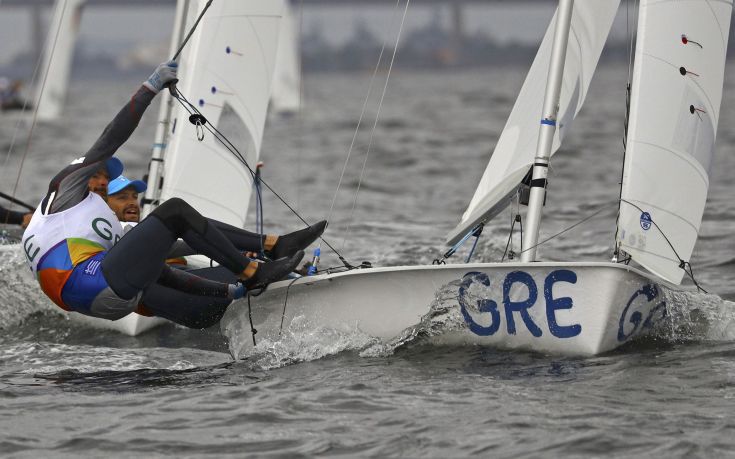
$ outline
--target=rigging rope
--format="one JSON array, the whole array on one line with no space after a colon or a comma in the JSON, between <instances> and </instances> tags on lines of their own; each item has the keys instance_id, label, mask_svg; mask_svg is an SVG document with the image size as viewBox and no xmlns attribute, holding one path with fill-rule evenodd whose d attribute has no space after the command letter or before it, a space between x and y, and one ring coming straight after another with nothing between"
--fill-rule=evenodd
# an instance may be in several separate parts
<instances>
[{"instance_id":1,"label":"rigging rope","mask_svg":"<svg viewBox=\"0 0 735 459\"><path fill-rule=\"evenodd\" d=\"M404 11L397 35L395 44L391 60L384 85L374 123L371 132L366 153L364 159L355 194L352 207L345 232L345 236L342 245L342 249L344 249L350 230L358 197L366 166L369 156L373 140L383 103L385 95L387 91L388 84L397 53L399 43L405 21L408 8L410 4L410 0L406 0Z\"/></svg>"},{"instance_id":2,"label":"rigging rope","mask_svg":"<svg viewBox=\"0 0 735 459\"><path fill-rule=\"evenodd\" d=\"M348 164L356 141L371 93L376 76L379 69L387 42L387 34L386 32L382 45L377 62L372 74L357 124L348 150L333 197L327 217L327 223L331 220L336 201L346 170ZM396 12L401 0L397 0L397 1L394 7L392 19L388 30L392 29L393 21Z\"/></svg>"},{"instance_id":3,"label":"rigging rope","mask_svg":"<svg viewBox=\"0 0 735 459\"><path fill-rule=\"evenodd\" d=\"M529 250L536 248L557 237L567 232L588 221L604 211L608 209L614 205L618 205L617 201L604 205L600 209L588 216L572 225L557 233L539 242L533 246L523 249L518 253L523 253Z\"/></svg>"},{"instance_id":4,"label":"rigging rope","mask_svg":"<svg viewBox=\"0 0 735 459\"><path fill-rule=\"evenodd\" d=\"M255 172L243 155L232 142L211 123L206 122L199 125L209 132L231 153L236 157L237 160L247 168L254 180L255 178ZM174 86L171 86L172 97L179 102L190 115L201 117L206 120L199 110ZM298 218L305 224L310 224L277 192L261 177L259 182L263 185ZM338 257L343 264L347 267L352 267L340 253L323 238L319 237Z\"/></svg>"},{"instance_id":5,"label":"rigging rope","mask_svg":"<svg viewBox=\"0 0 735 459\"><path fill-rule=\"evenodd\" d=\"M44 93L51 65L49 65L46 69L40 89L38 92L39 97L35 104L31 126L27 137L25 149L21 161L11 195L13 199L15 199L20 180L25 162L29 152L32 138L37 122L39 104ZM3 169L7 165L10 155L14 148L19 129L23 119L18 119L5 159L3 163ZM54 34L49 57L49 63L52 63L63 22L61 20L55 34ZM35 86L36 80L41 63L45 56L42 53L37 60L31 80L31 85ZM61 12L61 17L63 18L67 8L68 2L64 1ZM25 98L21 113L25 113L28 105L28 99ZM47 38L47 44L52 38L50 33ZM46 45L45 49L49 49Z\"/></svg>"},{"instance_id":6,"label":"rigging rope","mask_svg":"<svg viewBox=\"0 0 735 459\"><path fill-rule=\"evenodd\" d=\"M172 59L175 62L179 57L184 48L192 36L194 32L197 28L204 15L207 11L211 5L213 0L209 0L198 17L196 21L191 28L189 32L183 41Z\"/></svg>"},{"instance_id":7,"label":"rigging rope","mask_svg":"<svg viewBox=\"0 0 735 459\"><path fill-rule=\"evenodd\" d=\"M700 286L694 277L692 270L691 265L688 261L683 260L674 247L674 246L664 232L652 218L651 218L650 222L658 231L667 243L671 249L675 256L679 262L679 267L685 271L685 272L691 279L697 288L705 293L709 293ZM627 200L621 199L620 202L630 205L638 210L643 213L645 211L635 204ZM690 269L689 271L685 270L688 265Z\"/></svg>"},{"instance_id":8,"label":"rigging rope","mask_svg":"<svg viewBox=\"0 0 735 459\"><path fill-rule=\"evenodd\" d=\"M522 221L520 213L520 189L516 196L516 210L514 213L511 206L511 225L508 239L501 261L502 263L505 259L506 255L508 256L509 260L511 260L515 257L515 253L512 246L512 238L516 221L520 224L521 232L521 251L522 249ZM510 251L508 250L510 246Z\"/></svg>"}]
</instances>

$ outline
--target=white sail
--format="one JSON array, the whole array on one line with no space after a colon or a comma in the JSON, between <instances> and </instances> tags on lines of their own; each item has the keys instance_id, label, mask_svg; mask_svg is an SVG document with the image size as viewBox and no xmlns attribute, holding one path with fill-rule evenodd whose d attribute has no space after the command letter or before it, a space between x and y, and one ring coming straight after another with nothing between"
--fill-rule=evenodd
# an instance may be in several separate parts
<instances>
[{"instance_id":1,"label":"white sail","mask_svg":"<svg viewBox=\"0 0 735 459\"><path fill-rule=\"evenodd\" d=\"M285 6L284 0L220 0L212 3L183 52L180 61L178 90L202 112L207 119L230 139L253 168L258 160L273 78L280 22ZM203 142L197 139L197 130L189 121L189 113L177 103L171 124L172 130L164 157L163 183L160 196L163 201L172 197L181 197L207 216L238 226L244 225L252 189L252 177L248 169L210 133L206 131ZM206 4L206 0L191 0L184 30L189 31Z\"/></svg>"},{"instance_id":2,"label":"white sail","mask_svg":"<svg viewBox=\"0 0 735 459\"><path fill-rule=\"evenodd\" d=\"M301 82L299 44L297 37L297 27L291 13L291 9L287 3L281 23L276 64L274 71L273 88L271 99L271 109L277 113L293 113L298 112L301 104Z\"/></svg>"},{"instance_id":3,"label":"white sail","mask_svg":"<svg viewBox=\"0 0 735 459\"><path fill-rule=\"evenodd\" d=\"M79 30L82 10L86 0L56 0L54 13L45 42L43 54L43 63L35 85L33 100L37 110L37 119L45 121L50 121L58 118L61 114L66 99L75 45Z\"/></svg>"},{"instance_id":4,"label":"white sail","mask_svg":"<svg viewBox=\"0 0 735 459\"><path fill-rule=\"evenodd\" d=\"M618 238L619 246L639 263L655 274L673 283L680 283L685 272L679 266L681 260L689 261L697 238L707 194L723 87L724 69L733 0L704 1L700 0L655 1L641 0L627 146L620 211Z\"/></svg>"},{"instance_id":5,"label":"white sail","mask_svg":"<svg viewBox=\"0 0 735 459\"><path fill-rule=\"evenodd\" d=\"M447 243L453 244L480 222L488 220L506 207L533 164L537 146L541 116L556 19L555 13L512 111L474 195L458 226L448 234ZM584 0L574 4L561 93L556 132L552 149L552 155L560 146L563 138L582 106L602 50L618 8L619 0Z\"/></svg>"}]
</instances>

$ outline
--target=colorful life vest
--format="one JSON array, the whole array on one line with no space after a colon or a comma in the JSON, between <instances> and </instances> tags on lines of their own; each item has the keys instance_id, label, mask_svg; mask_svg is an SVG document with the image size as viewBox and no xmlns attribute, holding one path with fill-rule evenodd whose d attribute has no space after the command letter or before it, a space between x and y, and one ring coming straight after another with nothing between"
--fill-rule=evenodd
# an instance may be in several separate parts
<instances>
[{"instance_id":1,"label":"colorful life vest","mask_svg":"<svg viewBox=\"0 0 735 459\"><path fill-rule=\"evenodd\" d=\"M103 199L95 193L90 193L84 200L72 208L54 214L44 215L39 205L34 214L28 227L23 234L22 243L30 268L39 282L44 293L56 304L66 311L70 309L61 298L61 293L65 284L76 266L98 253L108 250L123 236L122 228L116 216Z\"/></svg>"}]
</instances>

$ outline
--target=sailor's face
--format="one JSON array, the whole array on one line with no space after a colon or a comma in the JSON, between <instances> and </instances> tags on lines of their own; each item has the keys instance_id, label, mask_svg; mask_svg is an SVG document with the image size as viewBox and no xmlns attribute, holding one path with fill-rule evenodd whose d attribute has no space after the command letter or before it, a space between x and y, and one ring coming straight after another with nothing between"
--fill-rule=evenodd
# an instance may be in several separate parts
<instances>
[{"instance_id":1,"label":"sailor's face","mask_svg":"<svg viewBox=\"0 0 735 459\"><path fill-rule=\"evenodd\" d=\"M88 184L89 191L96 193L104 199L107 200L107 189L109 182L109 175L106 169L103 168L99 170L89 179Z\"/></svg>"},{"instance_id":2,"label":"sailor's face","mask_svg":"<svg viewBox=\"0 0 735 459\"><path fill-rule=\"evenodd\" d=\"M140 218L140 208L138 200L138 192L132 187L128 187L114 194L108 196L107 202L109 206L113 211L121 222L139 222Z\"/></svg>"}]
</instances>

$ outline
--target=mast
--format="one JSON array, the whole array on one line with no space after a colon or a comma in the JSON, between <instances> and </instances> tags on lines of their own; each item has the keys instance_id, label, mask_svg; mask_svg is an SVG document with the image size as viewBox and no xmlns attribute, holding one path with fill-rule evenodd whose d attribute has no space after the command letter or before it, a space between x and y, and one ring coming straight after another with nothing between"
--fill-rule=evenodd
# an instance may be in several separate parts
<instances>
[{"instance_id":1,"label":"mast","mask_svg":"<svg viewBox=\"0 0 735 459\"><path fill-rule=\"evenodd\" d=\"M158 204L163 166L163 159L170 134L170 120L174 104L174 100L168 90L164 90L159 112L159 122L156 130L149 168L147 183L147 188L143 201L142 217L146 216L155 209ZM190 0L178 0L169 55L173 55L177 50L183 38Z\"/></svg>"},{"instance_id":2,"label":"mast","mask_svg":"<svg viewBox=\"0 0 735 459\"><path fill-rule=\"evenodd\" d=\"M538 242L542 208L545 200L549 160L555 133L566 54L574 0L560 0L549 71L549 78L546 86L542 116L537 147L537 153L534 161L528 210L526 218L527 229L523 238L524 251L521 255L521 262L533 262L536 258L536 246Z\"/></svg>"}]
</instances>

